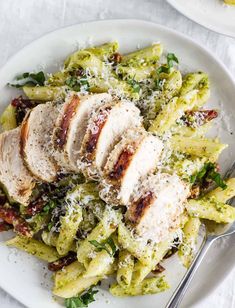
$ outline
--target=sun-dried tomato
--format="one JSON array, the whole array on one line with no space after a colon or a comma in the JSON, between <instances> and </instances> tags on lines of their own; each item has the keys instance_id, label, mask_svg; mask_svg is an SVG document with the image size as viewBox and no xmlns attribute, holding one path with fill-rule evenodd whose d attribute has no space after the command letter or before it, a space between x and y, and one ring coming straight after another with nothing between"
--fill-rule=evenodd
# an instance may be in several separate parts
<instances>
[{"instance_id":1,"label":"sun-dried tomato","mask_svg":"<svg viewBox=\"0 0 235 308\"><path fill-rule=\"evenodd\" d=\"M13 226L5 222L0 222L0 232L8 231L9 230L13 228Z\"/></svg>"},{"instance_id":2,"label":"sun-dried tomato","mask_svg":"<svg viewBox=\"0 0 235 308\"><path fill-rule=\"evenodd\" d=\"M161 272L165 271L165 268L159 263L158 263L155 268L152 272L154 274L163 273Z\"/></svg>"},{"instance_id":3,"label":"sun-dried tomato","mask_svg":"<svg viewBox=\"0 0 235 308\"><path fill-rule=\"evenodd\" d=\"M69 254L53 262L50 262L48 265L48 269L51 271L55 271L53 272L60 270L64 267L76 261L77 259L77 254L74 252L69 252Z\"/></svg>"},{"instance_id":4,"label":"sun-dried tomato","mask_svg":"<svg viewBox=\"0 0 235 308\"><path fill-rule=\"evenodd\" d=\"M215 110L190 110L185 112L185 116L183 116L183 120L186 125L189 126L194 126L192 125L200 126L218 117L218 112Z\"/></svg>"},{"instance_id":5,"label":"sun-dried tomato","mask_svg":"<svg viewBox=\"0 0 235 308\"><path fill-rule=\"evenodd\" d=\"M121 62L122 60L122 55L119 53L114 53L114 55L113 53L109 59L111 63L112 61L114 64L115 65Z\"/></svg>"},{"instance_id":6,"label":"sun-dried tomato","mask_svg":"<svg viewBox=\"0 0 235 308\"><path fill-rule=\"evenodd\" d=\"M13 225L13 228L15 232L21 235L28 237L32 237L32 232L29 225L28 224L25 220L25 219L21 217L17 210L12 207L2 207L4 206L0 207L0 218L5 222L8 224Z\"/></svg>"}]
</instances>

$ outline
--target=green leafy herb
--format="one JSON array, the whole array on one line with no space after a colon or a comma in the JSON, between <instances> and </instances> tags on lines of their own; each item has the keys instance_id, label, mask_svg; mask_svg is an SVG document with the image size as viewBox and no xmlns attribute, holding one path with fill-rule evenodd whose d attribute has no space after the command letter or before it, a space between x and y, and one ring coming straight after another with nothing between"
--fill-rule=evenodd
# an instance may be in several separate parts
<instances>
[{"instance_id":1,"label":"green leafy herb","mask_svg":"<svg viewBox=\"0 0 235 308\"><path fill-rule=\"evenodd\" d=\"M164 80L160 78L154 80L155 86L154 90L155 88L155 90L162 91L163 90Z\"/></svg>"},{"instance_id":2,"label":"green leafy herb","mask_svg":"<svg viewBox=\"0 0 235 308\"><path fill-rule=\"evenodd\" d=\"M48 227L48 231L52 231L51 230L53 226L53 222L49 222L47 226Z\"/></svg>"},{"instance_id":3,"label":"green leafy herb","mask_svg":"<svg viewBox=\"0 0 235 308\"><path fill-rule=\"evenodd\" d=\"M113 256L117 250L116 246L112 238L111 237L109 238L104 242L102 243L97 242L99 241L93 240L89 241L90 243L96 247L96 251L100 251L104 250L111 256Z\"/></svg>"},{"instance_id":4,"label":"green leafy herb","mask_svg":"<svg viewBox=\"0 0 235 308\"><path fill-rule=\"evenodd\" d=\"M165 73L168 74L170 73L170 67L167 65L164 65L160 66L157 70L157 74Z\"/></svg>"},{"instance_id":5,"label":"green leafy herb","mask_svg":"<svg viewBox=\"0 0 235 308\"><path fill-rule=\"evenodd\" d=\"M95 301L94 295L99 292L97 291L99 290L93 290L92 286L88 291L84 293L80 296L69 298L65 300L65 307L68 308L75 308L84 307L88 307L89 304Z\"/></svg>"},{"instance_id":6,"label":"green leafy herb","mask_svg":"<svg viewBox=\"0 0 235 308\"><path fill-rule=\"evenodd\" d=\"M170 53L168 53L167 56L167 64L165 64L161 66L157 69L157 74L166 73L164 74L169 74L174 64L174 62L177 63L179 63L178 58L174 55L176 54Z\"/></svg>"},{"instance_id":7,"label":"green leafy herb","mask_svg":"<svg viewBox=\"0 0 235 308\"><path fill-rule=\"evenodd\" d=\"M65 82L66 85L75 91L79 92L82 89L86 91L90 90L89 89L89 83L87 77L83 77L79 78L72 76L73 77L69 77Z\"/></svg>"},{"instance_id":8,"label":"green leafy herb","mask_svg":"<svg viewBox=\"0 0 235 308\"><path fill-rule=\"evenodd\" d=\"M50 201L46 203L46 204L43 208L43 212L47 213L47 214L53 209L57 206L57 204L54 200L50 200Z\"/></svg>"},{"instance_id":9,"label":"green leafy herb","mask_svg":"<svg viewBox=\"0 0 235 308\"><path fill-rule=\"evenodd\" d=\"M168 53L167 56L167 61L168 67L173 67L174 63L175 61L175 63L179 63L178 59L175 55L174 53Z\"/></svg>"},{"instance_id":10,"label":"green leafy herb","mask_svg":"<svg viewBox=\"0 0 235 308\"><path fill-rule=\"evenodd\" d=\"M134 93L139 93L141 88L140 89L140 85L136 80L132 79L128 79L130 80L127 80L127 82L130 86L131 85L132 88Z\"/></svg>"},{"instance_id":11,"label":"green leafy herb","mask_svg":"<svg viewBox=\"0 0 235 308\"><path fill-rule=\"evenodd\" d=\"M26 85L35 86L37 85L42 86L44 85L46 79L44 73L41 71L37 73L27 73L29 72L24 73L16 78L16 82L8 85L13 87L20 88Z\"/></svg>"},{"instance_id":12,"label":"green leafy herb","mask_svg":"<svg viewBox=\"0 0 235 308\"><path fill-rule=\"evenodd\" d=\"M190 178L190 182L193 184L198 183L198 184L202 184L206 181L209 180L213 180L217 185L223 189L225 189L227 186L222 179L220 174L216 171L216 165L210 162L209 162L205 164L204 164L203 168L197 173L191 176Z\"/></svg>"},{"instance_id":13,"label":"green leafy herb","mask_svg":"<svg viewBox=\"0 0 235 308\"><path fill-rule=\"evenodd\" d=\"M208 173L208 177L214 181L217 185L223 189L223 190L227 188L227 185L226 184L222 179L220 174L214 170L212 170Z\"/></svg>"}]
</instances>

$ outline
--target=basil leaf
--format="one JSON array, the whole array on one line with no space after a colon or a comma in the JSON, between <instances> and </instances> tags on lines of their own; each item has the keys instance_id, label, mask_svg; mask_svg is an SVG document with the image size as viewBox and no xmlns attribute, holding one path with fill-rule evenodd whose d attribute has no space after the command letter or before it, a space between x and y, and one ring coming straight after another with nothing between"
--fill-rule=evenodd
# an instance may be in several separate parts
<instances>
[{"instance_id":1,"label":"basil leaf","mask_svg":"<svg viewBox=\"0 0 235 308\"><path fill-rule=\"evenodd\" d=\"M97 251L101 251L104 250L111 256L113 256L115 253L117 249L115 244L112 238L111 237L109 238L105 241L106 242L100 243L95 240L88 241L91 243L91 244L95 246ZM111 248L111 252L110 250Z\"/></svg>"},{"instance_id":2,"label":"basil leaf","mask_svg":"<svg viewBox=\"0 0 235 308\"><path fill-rule=\"evenodd\" d=\"M112 238L110 238L112 237L108 238L106 242L107 242L107 243L110 247L112 251L112 255L114 255L116 253L117 249L117 248Z\"/></svg>"},{"instance_id":3,"label":"basil leaf","mask_svg":"<svg viewBox=\"0 0 235 308\"><path fill-rule=\"evenodd\" d=\"M208 177L214 181L217 185L223 189L223 190L227 188L227 186L223 180L222 181L221 175L217 172L216 172L213 170L211 170L208 175Z\"/></svg>"},{"instance_id":4,"label":"basil leaf","mask_svg":"<svg viewBox=\"0 0 235 308\"><path fill-rule=\"evenodd\" d=\"M157 74L165 73L168 74L170 73L170 67L167 65L164 65L160 66L157 70Z\"/></svg>"},{"instance_id":5,"label":"basil leaf","mask_svg":"<svg viewBox=\"0 0 235 308\"><path fill-rule=\"evenodd\" d=\"M27 73L29 72L24 73L16 78L16 82L11 84L12 83L7 84L13 87L20 88L26 85L35 86L37 85L42 86L44 85L46 79L44 73L41 71L37 73Z\"/></svg>"},{"instance_id":6,"label":"basil leaf","mask_svg":"<svg viewBox=\"0 0 235 308\"><path fill-rule=\"evenodd\" d=\"M79 79L77 77L71 76L73 77L69 77L65 82L66 85L75 91L79 92L82 88L84 91L88 91L89 89L89 83L87 79L87 77L83 77Z\"/></svg>"},{"instance_id":7,"label":"basil leaf","mask_svg":"<svg viewBox=\"0 0 235 308\"><path fill-rule=\"evenodd\" d=\"M190 178L190 182L193 184L197 183L202 185L202 184L208 180L213 180L217 185L223 189L225 189L227 186L222 179L220 174L216 171L216 166L214 163L208 162L209 163L205 163L203 167L199 172L194 175L193 174Z\"/></svg>"},{"instance_id":8,"label":"basil leaf","mask_svg":"<svg viewBox=\"0 0 235 308\"><path fill-rule=\"evenodd\" d=\"M80 298L73 298L75 297L71 298L65 299L65 307L67 308L71 308L86 307L83 302L82 302Z\"/></svg>"},{"instance_id":9,"label":"basil leaf","mask_svg":"<svg viewBox=\"0 0 235 308\"><path fill-rule=\"evenodd\" d=\"M48 227L48 231L50 231L51 230L53 226L53 222L49 222L47 226Z\"/></svg>"},{"instance_id":10,"label":"basil leaf","mask_svg":"<svg viewBox=\"0 0 235 308\"><path fill-rule=\"evenodd\" d=\"M174 63L175 61L175 63L179 63L178 59L175 55L174 53L168 53L167 56L167 63L169 67L173 67Z\"/></svg>"},{"instance_id":11,"label":"basil leaf","mask_svg":"<svg viewBox=\"0 0 235 308\"><path fill-rule=\"evenodd\" d=\"M82 300L84 304L85 305L87 305L84 307L87 307L90 303L95 301L94 295L99 292L97 291L99 290L92 290L92 289L91 287L88 291L81 296Z\"/></svg>"},{"instance_id":12,"label":"basil leaf","mask_svg":"<svg viewBox=\"0 0 235 308\"><path fill-rule=\"evenodd\" d=\"M90 240L92 241L89 241L92 245L96 247L96 251L100 252L100 251L104 250L111 256L112 256L111 252L109 250L106 246L105 244L100 243L95 240Z\"/></svg>"},{"instance_id":13,"label":"basil leaf","mask_svg":"<svg viewBox=\"0 0 235 308\"><path fill-rule=\"evenodd\" d=\"M66 299L65 300L65 307L68 308L72 308L87 307L90 303L95 301L94 296L97 292L98 294L98 290L94 290L92 288L94 287L91 287L88 291L84 293L80 296L70 298Z\"/></svg>"},{"instance_id":14,"label":"basil leaf","mask_svg":"<svg viewBox=\"0 0 235 308\"><path fill-rule=\"evenodd\" d=\"M127 82L130 86L131 85L132 88L134 93L139 93L141 88L140 89L140 85L136 80L132 79L128 79L130 80L127 80Z\"/></svg>"},{"instance_id":15,"label":"basil leaf","mask_svg":"<svg viewBox=\"0 0 235 308\"><path fill-rule=\"evenodd\" d=\"M194 184L195 183L197 178L197 174L193 175L191 175L190 178L190 183Z\"/></svg>"},{"instance_id":16,"label":"basil leaf","mask_svg":"<svg viewBox=\"0 0 235 308\"><path fill-rule=\"evenodd\" d=\"M167 56L167 64L163 65L158 68L156 72L158 73L156 74L166 73L164 74L169 74L171 70L169 70L173 67L174 63L175 61L175 63L179 63L178 58L174 55L176 54L170 53L168 53Z\"/></svg>"},{"instance_id":17,"label":"basil leaf","mask_svg":"<svg viewBox=\"0 0 235 308\"><path fill-rule=\"evenodd\" d=\"M53 209L57 206L56 202L52 200L50 200L50 201L46 203L46 204L43 208L43 212L47 213L47 214Z\"/></svg>"}]
</instances>

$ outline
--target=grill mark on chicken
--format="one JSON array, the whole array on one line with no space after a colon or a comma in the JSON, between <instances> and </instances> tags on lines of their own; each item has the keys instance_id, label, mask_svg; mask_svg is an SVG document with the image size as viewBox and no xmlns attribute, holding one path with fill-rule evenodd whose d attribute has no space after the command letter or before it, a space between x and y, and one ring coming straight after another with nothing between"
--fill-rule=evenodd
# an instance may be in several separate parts
<instances>
[{"instance_id":1,"label":"grill mark on chicken","mask_svg":"<svg viewBox=\"0 0 235 308\"><path fill-rule=\"evenodd\" d=\"M112 180L120 180L123 176L125 172L130 164L131 161L134 154L134 153L133 149L127 148L120 153L120 154L117 161L114 166L113 169L113 171L109 173L109 178Z\"/></svg>"},{"instance_id":2,"label":"grill mark on chicken","mask_svg":"<svg viewBox=\"0 0 235 308\"><path fill-rule=\"evenodd\" d=\"M92 129L90 129L88 140L86 143L85 152L86 150L86 160L89 162L91 162L96 149L97 143L102 130L108 118L109 113L111 110L111 106L107 107L99 113L98 117L94 122L94 128Z\"/></svg>"},{"instance_id":3,"label":"grill mark on chicken","mask_svg":"<svg viewBox=\"0 0 235 308\"><path fill-rule=\"evenodd\" d=\"M80 100L78 96L76 95L74 95L71 100L69 104L66 106L63 117L61 121L60 127L58 130L57 135L56 146L57 144L58 148L63 149L64 144L65 145L67 138L68 130L71 118L72 118L76 111L76 109L79 104Z\"/></svg>"},{"instance_id":4,"label":"grill mark on chicken","mask_svg":"<svg viewBox=\"0 0 235 308\"><path fill-rule=\"evenodd\" d=\"M28 112L25 117L23 121L21 126L20 137L20 153L21 157L23 157L25 156L25 152L26 142L28 138L29 133L28 120L30 113L31 112Z\"/></svg>"},{"instance_id":5,"label":"grill mark on chicken","mask_svg":"<svg viewBox=\"0 0 235 308\"><path fill-rule=\"evenodd\" d=\"M26 186L25 188L19 189L19 194L20 196L24 196L27 195L28 189Z\"/></svg>"},{"instance_id":6,"label":"grill mark on chicken","mask_svg":"<svg viewBox=\"0 0 235 308\"><path fill-rule=\"evenodd\" d=\"M147 191L145 195L139 198L135 203L131 205L129 217L130 222L133 223L139 223L139 222L141 218L149 207L150 207L152 202L154 199L154 193L150 191Z\"/></svg>"}]
</instances>

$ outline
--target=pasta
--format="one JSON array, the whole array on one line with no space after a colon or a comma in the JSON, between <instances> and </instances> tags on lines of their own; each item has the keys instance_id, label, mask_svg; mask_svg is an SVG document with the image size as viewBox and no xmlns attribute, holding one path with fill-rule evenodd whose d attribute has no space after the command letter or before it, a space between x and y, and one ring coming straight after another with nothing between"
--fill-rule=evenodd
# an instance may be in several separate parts
<instances>
[{"instance_id":1,"label":"pasta","mask_svg":"<svg viewBox=\"0 0 235 308\"><path fill-rule=\"evenodd\" d=\"M195 247L197 242L199 231L201 223L199 218L195 217L191 217L185 225L183 229L184 236L183 239L182 244L180 245L178 254L182 260L183 265L188 268L193 260L194 252L196 249Z\"/></svg>"},{"instance_id":2,"label":"pasta","mask_svg":"<svg viewBox=\"0 0 235 308\"><path fill-rule=\"evenodd\" d=\"M166 290L170 287L169 286L166 282L163 277L158 277L154 278L150 278L143 280L140 284L136 285L131 285L127 288L122 288L117 284L112 285L110 289L111 294L115 296L132 296L148 294L152 294L161 292Z\"/></svg>"}]
</instances>

